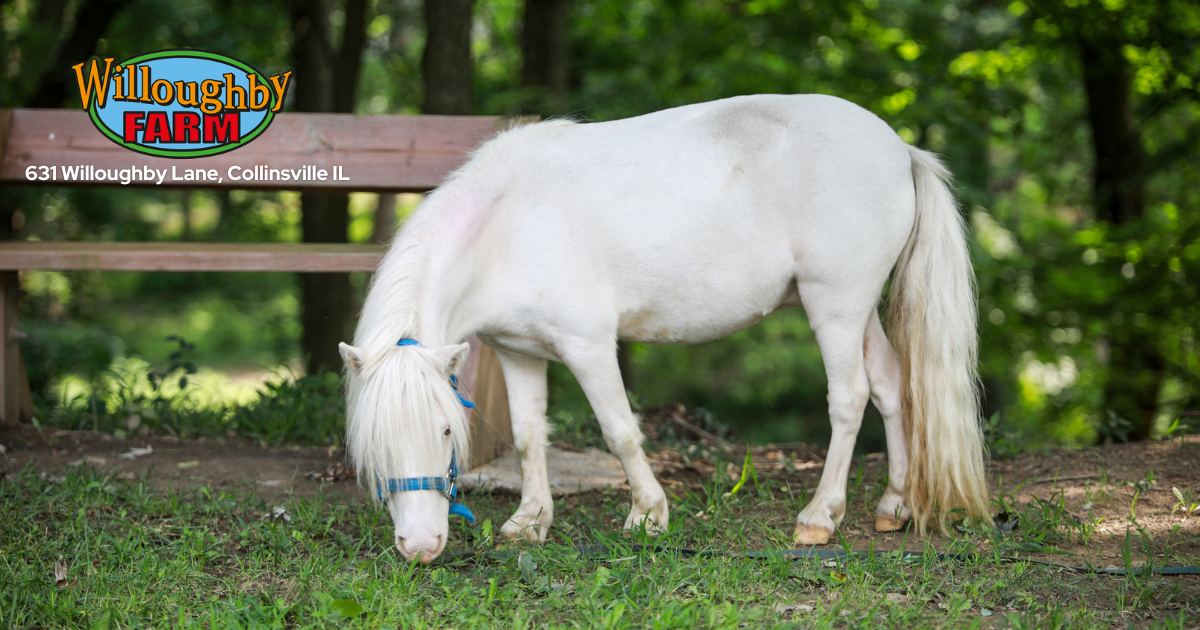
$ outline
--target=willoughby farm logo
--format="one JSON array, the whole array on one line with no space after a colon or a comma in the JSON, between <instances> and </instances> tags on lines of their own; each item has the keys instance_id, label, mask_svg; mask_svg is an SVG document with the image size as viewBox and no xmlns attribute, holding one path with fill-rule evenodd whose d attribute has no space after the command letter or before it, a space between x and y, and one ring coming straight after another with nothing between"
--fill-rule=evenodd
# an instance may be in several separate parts
<instances>
[{"instance_id":1,"label":"willoughby farm logo","mask_svg":"<svg viewBox=\"0 0 1200 630\"><path fill-rule=\"evenodd\" d=\"M146 155L174 158L192 158L216 155L244 146L265 131L281 108L292 73L288 72L268 78L245 63L227 56L196 50L165 50L134 57L114 66L112 58L94 59L73 67L78 82L82 104L99 131L121 146Z\"/></svg>"}]
</instances>

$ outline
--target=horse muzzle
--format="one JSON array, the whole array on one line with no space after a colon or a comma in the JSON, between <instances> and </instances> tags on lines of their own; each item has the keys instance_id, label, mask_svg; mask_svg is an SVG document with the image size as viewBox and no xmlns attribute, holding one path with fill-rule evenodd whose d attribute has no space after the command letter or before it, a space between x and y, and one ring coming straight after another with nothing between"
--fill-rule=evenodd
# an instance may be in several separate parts
<instances>
[{"instance_id":1,"label":"horse muzzle","mask_svg":"<svg viewBox=\"0 0 1200 630\"><path fill-rule=\"evenodd\" d=\"M445 547L446 537L440 534L433 537L424 537L409 539L397 534L396 539L396 547L404 559L409 562L417 560L422 564L428 565L441 555Z\"/></svg>"}]
</instances>

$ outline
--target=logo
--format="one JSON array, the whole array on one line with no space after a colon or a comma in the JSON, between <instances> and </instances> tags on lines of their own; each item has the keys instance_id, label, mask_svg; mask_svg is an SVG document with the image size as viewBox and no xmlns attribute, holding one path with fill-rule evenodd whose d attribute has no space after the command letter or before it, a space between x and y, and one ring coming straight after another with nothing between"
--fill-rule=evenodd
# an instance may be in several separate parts
<instances>
[{"instance_id":1,"label":"logo","mask_svg":"<svg viewBox=\"0 0 1200 630\"><path fill-rule=\"evenodd\" d=\"M134 57L114 66L113 58L95 59L74 66L83 107L98 130L112 141L132 151L157 157L192 158L211 156L234 150L252 141L265 131L281 108L292 73L288 72L268 78L248 65L231 57L199 50L165 50Z\"/></svg>"}]
</instances>

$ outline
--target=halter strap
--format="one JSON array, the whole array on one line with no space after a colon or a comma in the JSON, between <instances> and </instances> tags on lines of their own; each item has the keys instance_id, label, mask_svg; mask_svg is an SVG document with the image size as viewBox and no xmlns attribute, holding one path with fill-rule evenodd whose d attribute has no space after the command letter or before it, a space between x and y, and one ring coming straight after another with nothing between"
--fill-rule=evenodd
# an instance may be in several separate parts
<instances>
[{"instance_id":1,"label":"halter strap","mask_svg":"<svg viewBox=\"0 0 1200 630\"><path fill-rule=\"evenodd\" d=\"M473 524L476 519L468 507L456 501L457 489L456 481L459 472L455 449L452 453L451 462L446 477L422 477L377 479L377 498L386 505L386 501L383 497L384 488L390 493L408 491L431 490L442 492L450 502L448 515L461 517ZM467 408L473 408L475 405L460 394L457 387L457 378L453 373L450 377L450 383L460 402ZM422 343L410 338L405 338L398 341L397 346L408 346L425 347Z\"/></svg>"},{"instance_id":2,"label":"halter strap","mask_svg":"<svg viewBox=\"0 0 1200 630\"><path fill-rule=\"evenodd\" d=\"M449 380L457 398L464 407L470 408L474 408L475 404L462 396L458 389L457 376L451 373ZM407 338L398 340L397 347L414 346L424 348L425 346L415 339Z\"/></svg>"},{"instance_id":3,"label":"halter strap","mask_svg":"<svg viewBox=\"0 0 1200 630\"><path fill-rule=\"evenodd\" d=\"M389 493L396 492L426 490L435 490L443 493L450 502L449 509L449 515L462 517L474 524L476 519L470 509L456 501L458 468L456 457L456 451L452 451L452 457L448 473L445 477L425 477L377 479L377 498L386 505L386 501L383 497L383 492L385 488Z\"/></svg>"}]
</instances>

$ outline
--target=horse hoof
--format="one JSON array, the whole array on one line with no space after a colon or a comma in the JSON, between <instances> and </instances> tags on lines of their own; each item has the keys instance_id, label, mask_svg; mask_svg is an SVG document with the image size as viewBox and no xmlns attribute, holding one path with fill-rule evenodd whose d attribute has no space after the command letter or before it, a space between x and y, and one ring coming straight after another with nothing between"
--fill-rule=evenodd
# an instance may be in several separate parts
<instances>
[{"instance_id":1,"label":"horse hoof","mask_svg":"<svg viewBox=\"0 0 1200 630\"><path fill-rule=\"evenodd\" d=\"M801 524L797 524L794 533L794 544L797 546L809 546L827 544L832 532L820 527Z\"/></svg>"},{"instance_id":2,"label":"horse hoof","mask_svg":"<svg viewBox=\"0 0 1200 630\"><path fill-rule=\"evenodd\" d=\"M500 534L504 537L510 540L517 540L522 539L532 542L541 542L545 540L548 533L549 523L540 523L533 519L521 518L514 516L502 526Z\"/></svg>"},{"instance_id":3,"label":"horse hoof","mask_svg":"<svg viewBox=\"0 0 1200 630\"><path fill-rule=\"evenodd\" d=\"M896 520L895 518L882 516L878 516L875 521L875 532L889 532L901 530L907 525L908 521L907 519L901 520Z\"/></svg>"},{"instance_id":4,"label":"horse hoof","mask_svg":"<svg viewBox=\"0 0 1200 630\"><path fill-rule=\"evenodd\" d=\"M641 528L644 525L646 533L650 535L655 536L666 532L667 528L664 523L667 519L665 512L661 521L648 514L636 517L631 514L627 519L623 529L627 532Z\"/></svg>"}]
</instances>

